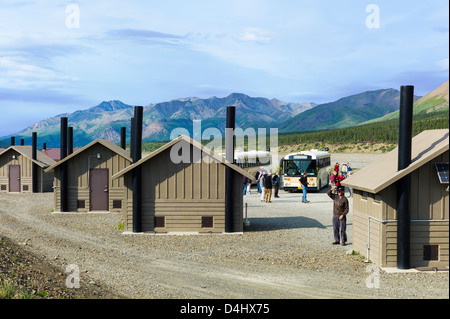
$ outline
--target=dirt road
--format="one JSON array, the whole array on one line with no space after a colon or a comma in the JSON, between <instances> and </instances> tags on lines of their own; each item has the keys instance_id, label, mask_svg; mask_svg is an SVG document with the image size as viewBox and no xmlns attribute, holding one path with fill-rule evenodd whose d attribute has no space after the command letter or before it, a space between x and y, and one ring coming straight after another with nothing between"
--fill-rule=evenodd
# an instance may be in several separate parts
<instances>
[{"instance_id":1,"label":"dirt road","mask_svg":"<svg viewBox=\"0 0 450 319\"><path fill-rule=\"evenodd\" d=\"M380 285L377 289L367 285L368 276L367 265L360 256L346 254L352 250L352 215L348 217L349 246L332 246L331 211L331 201L324 191L308 194L309 204L301 204L301 194L280 192L280 199L274 199L271 204L261 203L259 194L253 193L245 197L250 225L243 234L207 235L125 235L115 227L124 216L118 213L96 214L51 214L53 194L0 194L0 234L12 239L27 249L45 258L64 271L68 265L76 265L82 274L87 274L97 284L109 286L119 294L131 298L192 298L251 299L370 298L449 298L449 273L380 273Z\"/></svg>"}]
</instances>

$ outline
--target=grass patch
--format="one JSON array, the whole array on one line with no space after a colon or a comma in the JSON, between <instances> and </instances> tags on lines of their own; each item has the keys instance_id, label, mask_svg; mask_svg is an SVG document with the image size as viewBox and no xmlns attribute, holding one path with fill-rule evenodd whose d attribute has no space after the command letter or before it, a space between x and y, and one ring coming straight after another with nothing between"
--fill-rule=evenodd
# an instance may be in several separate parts
<instances>
[{"instance_id":1,"label":"grass patch","mask_svg":"<svg viewBox=\"0 0 450 319\"><path fill-rule=\"evenodd\" d=\"M0 284L0 299L35 299L35 296L30 292L25 289L20 290L14 283L9 280L6 280Z\"/></svg>"},{"instance_id":2,"label":"grass patch","mask_svg":"<svg viewBox=\"0 0 450 319\"><path fill-rule=\"evenodd\" d=\"M123 231L124 229L124 223L123 219L116 225L116 229L119 230Z\"/></svg>"}]
</instances>

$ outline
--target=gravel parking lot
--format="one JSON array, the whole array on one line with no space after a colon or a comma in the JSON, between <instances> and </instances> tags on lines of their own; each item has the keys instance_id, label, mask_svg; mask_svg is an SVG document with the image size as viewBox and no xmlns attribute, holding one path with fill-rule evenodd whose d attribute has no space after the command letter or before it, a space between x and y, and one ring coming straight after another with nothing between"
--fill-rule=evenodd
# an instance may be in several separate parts
<instances>
[{"instance_id":1,"label":"gravel parking lot","mask_svg":"<svg viewBox=\"0 0 450 319\"><path fill-rule=\"evenodd\" d=\"M245 198L250 225L243 234L198 235L157 235L125 234L115 228L124 216L118 213L75 213L59 214L51 213L53 202L53 194L0 194L0 234L13 240L32 252L44 257L64 271L68 265L76 265L82 274L90 278L91 282L82 281L81 285L95 284L109 287L119 295L129 298L210 298L233 299L261 298L274 299L346 298L449 298L449 272L428 273L424 272L394 273L367 271L369 265L361 256L348 254L352 251L352 213L348 217L348 234L349 242L348 246L332 245L333 238L331 225L332 203L326 194L326 188L320 192L308 194L309 204L301 204L301 193L288 193L280 190L280 197L269 203L262 203L255 189ZM375 274L379 280L379 287L373 280Z\"/></svg>"}]
</instances>

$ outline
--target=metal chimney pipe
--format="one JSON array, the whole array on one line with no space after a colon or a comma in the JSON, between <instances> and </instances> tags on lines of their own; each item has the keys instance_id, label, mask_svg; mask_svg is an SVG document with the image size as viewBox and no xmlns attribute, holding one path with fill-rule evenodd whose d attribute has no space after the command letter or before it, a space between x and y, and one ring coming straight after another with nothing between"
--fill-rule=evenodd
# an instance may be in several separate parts
<instances>
[{"instance_id":1,"label":"metal chimney pipe","mask_svg":"<svg viewBox=\"0 0 450 319\"><path fill-rule=\"evenodd\" d=\"M37 194L38 190L38 168L37 164L33 162L32 165L32 192ZM32 132L32 158L33 160L37 160L37 134L36 132Z\"/></svg>"},{"instance_id":2,"label":"metal chimney pipe","mask_svg":"<svg viewBox=\"0 0 450 319\"><path fill-rule=\"evenodd\" d=\"M121 145L121 148L125 150L126 148L126 127L121 127L121 137L120 141Z\"/></svg>"},{"instance_id":3,"label":"metal chimney pipe","mask_svg":"<svg viewBox=\"0 0 450 319\"><path fill-rule=\"evenodd\" d=\"M61 117L60 128L60 160L63 160L66 156L67 158L67 146L68 126L68 118L66 117Z\"/></svg>"},{"instance_id":4,"label":"metal chimney pipe","mask_svg":"<svg viewBox=\"0 0 450 319\"><path fill-rule=\"evenodd\" d=\"M142 187L141 180L142 182L141 166L137 166L133 171L132 181L133 195L133 232L142 232L142 212L141 205L142 191ZM138 162L142 156L142 136L143 114L143 106L135 106L134 115L133 153L131 155L134 163Z\"/></svg>"},{"instance_id":5,"label":"metal chimney pipe","mask_svg":"<svg viewBox=\"0 0 450 319\"><path fill-rule=\"evenodd\" d=\"M73 152L73 127L68 127L68 155L72 154Z\"/></svg>"},{"instance_id":6,"label":"metal chimney pipe","mask_svg":"<svg viewBox=\"0 0 450 319\"><path fill-rule=\"evenodd\" d=\"M225 232L234 232L234 221L233 198L233 180L234 172L230 167L226 167L226 177L225 185L226 183L225 202ZM234 163L234 140L235 118L235 106L227 106L225 136L225 160L231 163Z\"/></svg>"},{"instance_id":7,"label":"metal chimney pipe","mask_svg":"<svg viewBox=\"0 0 450 319\"><path fill-rule=\"evenodd\" d=\"M413 103L414 93L414 86L408 85L401 87L400 95L399 136L399 141L398 166L398 170L401 170L409 166L411 162L412 134Z\"/></svg>"},{"instance_id":8,"label":"metal chimney pipe","mask_svg":"<svg viewBox=\"0 0 450 319\"><path fill-rule=\"evenodd\" d=\"M43 150L46 150L47 148L47 147L46 143L43 143Z\"/></svg>"},{"instance_id":9,"label":"metal chimney pipe","mask_svg":"<svg viewBox=\"0 0 450 319\"><path fill-rule=\"evenodd\" d=\"M11 138L11 146L15 146L15 138L13 135Z\"/></svg>"},{"instance_id":10,"label":"metal chimney pipe","mask_svg":"<svg viewBox=\"0 0 450 319\"><path fill-rule=\"evenodd\" d=\"M132 118L131 119L131 126L130 135L130 157L133 158L134 150L135 146L134 148L135 138L134 140L135 132L135 121L134 117Z\"/></svg>"},{"instance_id":11,"label":"metal chimney pipe","mask_svg":"<svg viewBox=\"0 0 450 319\"><path fill-rule=\"evenodd\" d=\"M60 193L61 199L60 197L61 212L68 212L68 181L67 162L61 163L61 172L60 180L61 182ZM68 133L67 125L67 121L68 121L67 117L61 117L60 132L60 160L63 160L67 155L67 131Z\"/></svg>"},{"instance_id":12,"label":"metal chimney pipe","mask_svg":"<svg viewBox=\"0 0 450 319\"><path fill-rule=\"evenodd\" d=\"M410 194L411 176L408 174L397 182L397 269L410 269ZM406 86L401 86L400 97L399 131L398 160L398 171L402 170L408 167L411 163L412 141L412 128L413 110L414 88L411 84Z\"/></svg>"}]
</instances>

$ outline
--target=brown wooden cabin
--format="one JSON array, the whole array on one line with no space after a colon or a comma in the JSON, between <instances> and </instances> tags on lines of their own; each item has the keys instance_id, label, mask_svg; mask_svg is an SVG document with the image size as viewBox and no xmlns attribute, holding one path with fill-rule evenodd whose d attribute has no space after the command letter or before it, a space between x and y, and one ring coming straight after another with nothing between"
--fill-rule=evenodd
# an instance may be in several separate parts
<instances>
[{"instance_id":1,"label":"brown wooden cabin","mask_svg":"<svg viewBox=\"0 0 450 319\"><path fill-rule=\"evenodd\" d=\"M39 151L36 152L36 160L32 160L32 146L14 145L0 152L0 192L32 192L33 177L32 168L34 163L36 164L38 171L36 175L37 179L37 192L52 192L53 174L52 172L45 172L45 169L54 164L54 161Z\"/></svg>"},{"instance_id":2,"label":"brown wooden cabin","mask_svg":"<svg viewBox=\"0 0 450 319\"><path fill-rule=\"evenodd\" d=\"M373 163L365 167L342 182L343 185L354 189L353 209L353 248L381 267L397 267L397 189L396 182L406 175L411 173L410 204L410 264L412 268L426 267L449 267L449 198L448 183L440 180L436 163L446 163L448 177L449 147L449 129L425 131L412 138L412 156L411 164L405 169L397 172L398 147Z\"/></svg>"},{"instance_id":3,"label":"brown wooden cabin","mask_svg":"<svg viewBox=\"0 0 450 319\"><path fill-rule=\"evenodd\" d=\"M231 167L233 171L233 208L234 232L243 232L243 175L251 179L252 176L236 165L232 164L199 143L186 136L180 136L142 159L113 176L113 180L124 177L126 210L127 216L124 226L126 232L131 232L133 228L133 204L132 173L134 168L140 165L142 173L142 231L154 233L225 233L225 175L226 167ZM188 153L187 160L177 163L172 160L171 153L180 151L184 154Z\"/></svg>"},{"instance_id":4,"label":"brown wooden cabin","mask_svg":"<svg viewBox=\"0 0 450 319\"><path fill-rule=\"evenodd\" d=\"M46 171L54 171L54 205L56 213L61 210L61 163L67 163L68 179L68 211L73 212L104 211L111 211L120 212L123 208L124 187L122 178L113 180L111 177L131 164L132 160L128 152L108 140L101 139L97 139L49 167Z\"/></svg>"}]
</instances>

